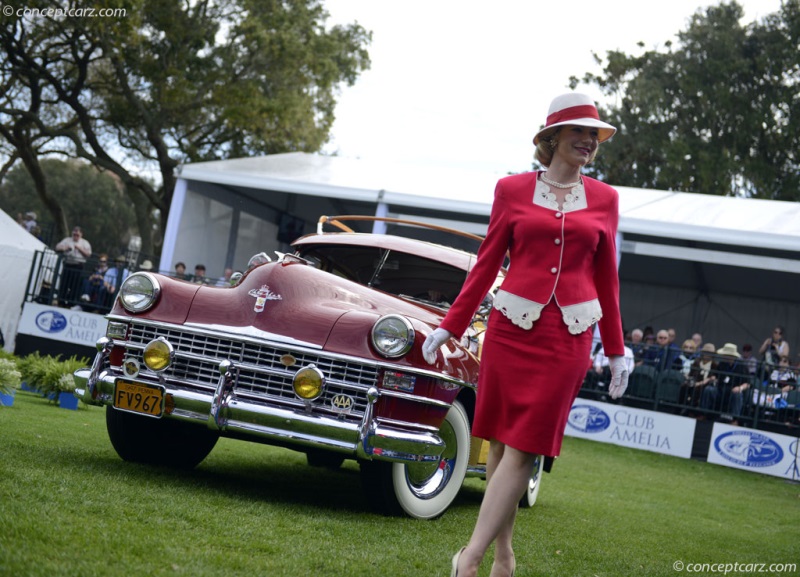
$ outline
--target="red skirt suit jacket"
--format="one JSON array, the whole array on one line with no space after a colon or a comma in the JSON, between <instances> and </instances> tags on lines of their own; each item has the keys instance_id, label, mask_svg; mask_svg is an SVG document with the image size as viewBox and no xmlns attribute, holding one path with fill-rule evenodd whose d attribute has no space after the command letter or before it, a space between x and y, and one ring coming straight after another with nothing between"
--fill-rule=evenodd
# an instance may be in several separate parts
<instances>
[{"instance_id":1,"label":"red skirt suit jacket","mask_svg":"<svg viewBox=\"0 0 800 577\"><path fill-rule=\"evenodd\" d=\"M493 283L506 254L510 251L510 269L496 296L483 347L473 434L479 437L498 440L517 449L553 457L559 454L568 417L589 365L592 336L590 328L598 318L604 347L610 356L624 354L619 304L619 287L616 263L616 237L618 217L618 195L613 188L584 176L584 192L579 200L562 211L548 206L545 186L537 190L537 172L503 178L497 184L488 233L478 252L478 258L460 294L440 326L460 337ZM544 195L534 203L534 192Z\"/></svg>"},{"instance_id":2,"label":"red skirt suit jacket","mask_svg":"<svg viewBox=\"0 0 800 577\"><path fill-rule=\"evenodd\" d=\"M603 346L607 356L624 354L624 343L619 305L619 284L617 268L616 238L618 221L618 194L613 188L592 178L583 177L587 207L573 212L551 210L533 203L538 172L531 172L502 178L497 184L487 234L479 249L477 262L469 274L462 290L440 326L459 337L465 332L481 302L490 289L508 251L510 258L509 272L500 289L508 293L544 305L553 300L561 309L598 299L602 312L599 325Z\"/></svg>"}]
</instances>

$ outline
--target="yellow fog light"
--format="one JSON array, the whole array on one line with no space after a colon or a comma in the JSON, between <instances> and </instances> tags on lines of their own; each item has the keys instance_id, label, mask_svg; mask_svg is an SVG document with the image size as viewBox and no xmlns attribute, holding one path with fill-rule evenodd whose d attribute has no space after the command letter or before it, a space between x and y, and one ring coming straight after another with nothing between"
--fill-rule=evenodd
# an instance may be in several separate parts
<instances>
[{"instance_id":1,"label":"yellow fog light","mask_svg":"<svg viewBox=\"0 0 800 577\"><path fill-rule=\"evenodd\" d=\"M143 353L143 359L146 366L153 371L162 371L168 368L172 361L174 354L174 350L171 344L161 336L147 344Z\"/></svg>"},{"instance_id":2,"label":"yellow fog light","mask_svg":"<svg viewBox=\"0 0 800 577\"><path fill-rule=\"evenodd\" d=\"M293 387L296 395L302 399L309 400L313 400L319 397L322 393L325 382L324 374L312 364L299 370L295 375L293 381Z\"/></svg>"}]
</instances>

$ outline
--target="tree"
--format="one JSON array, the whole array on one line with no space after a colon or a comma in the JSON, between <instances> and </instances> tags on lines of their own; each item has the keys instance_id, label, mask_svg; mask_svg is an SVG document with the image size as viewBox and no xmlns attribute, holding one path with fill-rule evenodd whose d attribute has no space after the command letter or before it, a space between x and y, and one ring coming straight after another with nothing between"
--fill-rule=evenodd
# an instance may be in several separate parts
<instances>
[{"instance_id":1,"label":"tree","mask_svg":"<svg viewBox=\"0 0 800 577\"><path fill-rule=\"evenodd\" d=\"M603 110L604 117L621 130L618 136L606 146L591 170L618 185L786 200L800 200L800 60L800 0L784 0L780 10L759 22L742 26L743 9L736 2L724 3L696 12L685 31L679 33L677 46L667 43L665 52L649 51L634 57L618 51L607 52L605 63L595 55L598 63L604 66L602 75L585 74L583 82L596 85L614 103ZM580 81L573 77L570 84L574 89Z\"/></svg>"},{"instance_id":2,"label":"tree","mask_svg":"<svg viewBox=\"0 0 800 577\"><path fill-rule=\"evenodd\" d=\"M19 11L0 17L0 81L4 90L0 97L0 132L12 162L21 158L36 183L37 194L58 220L47 183L36 163L43 154L82 158L118 177L135 206L140 231L149 231L153 213L164 230L176 180L176 170L180 163L288 151L316 151L326 142L333 121L336 91L342 82L352 84L370 62L365 48L372 36L359 25L324 27L327 14L318 0L111 0L101 4L110 17L38 17ZM143 233L143 252L154 253L161 240ZM34 8L59 9L64 4L53 0L34 3ZM140 174L149 169L161 178L158 187ZM73 10L94 8L97 3L69 2ZM57 223L66 233L66 220Z\"/></svg>"},{"instance_id":3,"label":"tree","mask_svg":"<svg viewBox=\"0 0 800 577\"><path fill-rule=\"evenodd\" d=\"M74 160L64 161L52 158L40 160L40 167L51 194L59 199L69 228L76 225L81 226L95 254L106 253L113 258L124 253L135 226L134 207L117 178L112 174L100 171L86 161ZM43 216L42 206L35 192L35 183L24 165L17 165L9 171L0 188L0 208L13 216L32 210L36 212L43 229L49 228ZM66 235L60 233L48 240L51 247Z\"/></svg>"}]
</instances>

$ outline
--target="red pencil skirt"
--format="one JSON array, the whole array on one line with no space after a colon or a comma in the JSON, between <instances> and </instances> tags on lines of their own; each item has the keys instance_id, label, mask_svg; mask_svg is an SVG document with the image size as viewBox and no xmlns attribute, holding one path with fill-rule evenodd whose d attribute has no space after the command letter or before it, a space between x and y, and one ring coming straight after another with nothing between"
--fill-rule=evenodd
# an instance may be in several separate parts
<instances>
[{"instance_id":1,"label":"red pencil skirt","mask_svg":"<svg viewBox=\"0 0 800 577\"><path fill-rule=\"evenodd\" d=\"M549 456L559 456L568 415L589 367L593 333L591 328L578 335L570 334L558 306L551 301L542 311L541 316L529 330L521 329L495 309L491 312L482 350L473 435L486 439L494 439L521 451Z\"/></svg>"}]
</instances>

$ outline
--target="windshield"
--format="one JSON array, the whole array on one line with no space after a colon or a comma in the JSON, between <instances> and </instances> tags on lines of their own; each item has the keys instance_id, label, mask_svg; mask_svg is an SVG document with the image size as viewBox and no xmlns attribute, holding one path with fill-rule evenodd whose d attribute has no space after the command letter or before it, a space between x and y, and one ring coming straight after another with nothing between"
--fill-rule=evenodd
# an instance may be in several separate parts
<instances>
[{"instance_id":1,"label":"windshield","mask_svg":"<svg viewBox=\"0 0 800 577\"><path fill-rule=\"evenodd\" d=\"M450 265L411 254L368 246L332 245L300 246L298 254L317 268L366 286L399 296L408 297L446 307L450 305L458 294L466 278L466 271Z\"/></svg>"}]
</instances>

